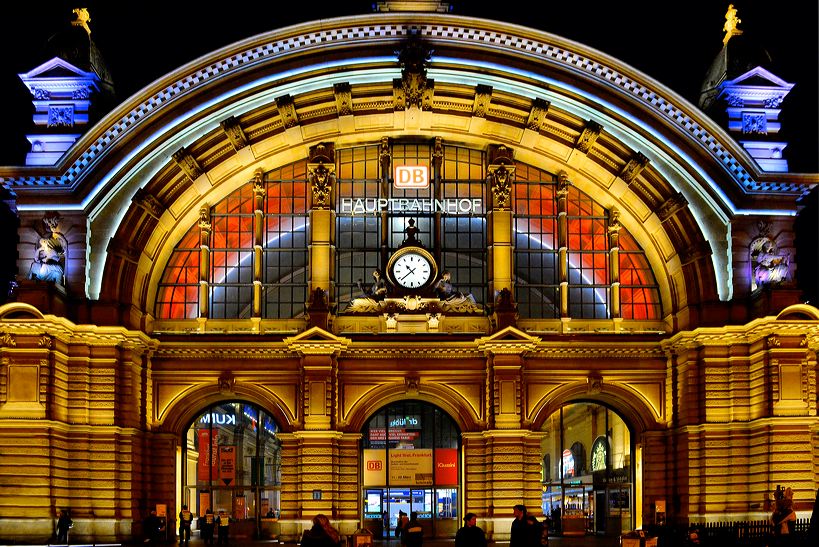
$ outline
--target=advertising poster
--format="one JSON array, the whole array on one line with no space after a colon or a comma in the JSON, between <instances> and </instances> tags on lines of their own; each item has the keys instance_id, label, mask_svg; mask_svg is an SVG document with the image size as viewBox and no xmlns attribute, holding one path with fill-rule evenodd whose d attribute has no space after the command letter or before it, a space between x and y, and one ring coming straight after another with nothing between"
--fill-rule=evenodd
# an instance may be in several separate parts
<instances>
[{"instance_id":1,"label":"advertising poster","mask_svg":"<svg viewBox=\"0 0 819 547\"><path fill-rule=\"evenodd\" d=\"M218 438L215 434L212 440L210 437L210 429L197 429L199 453L197 471L198 481L208 481L211 477L211 470L213 479L218 478L218 460L217 456Z\"/></svg>"},{"instance_id":2,"label":"advertising poster","mask_svg":"<svg viewBox=\"0 0 819 547\"><path fill-rule=\"evenodd\" d=\"M433 484L432 459L432 449L394 449L389 452L389 484L394 486L403 485L425 486Z\"/></svg>"},{"instance_id":3,"label":"advertising poster","mask_svg":"<svg viewBox=\"0 0 819 547\"><path fill-rule=\"evenodd\" d=\"M458 485L458 477L457 458L458 450L454 448L444 448L440 449L435 449L435 484L440 485Z\"/></svg>"},{"instance_id":4,"label":"advertising poster","mask_svg":"<svg viewBox=\"0 0 819 547\"><path fill-rule=\"evenodd\" d=\"M382 486L387 484L386 479L386 449L364 449L363 482L363 486Z\"/></svg>"},{"instance_id":5,"label":"advertising poster","mask_svg":"<svg viewBox=\"0 0 819 547\"><path fill-rule=\"evenodd\" d=\"M236 447L232 446L221 446L219 449L219 477L226 486L231 484L235 480L236 464Z\"/></svg>"}]
</instances>

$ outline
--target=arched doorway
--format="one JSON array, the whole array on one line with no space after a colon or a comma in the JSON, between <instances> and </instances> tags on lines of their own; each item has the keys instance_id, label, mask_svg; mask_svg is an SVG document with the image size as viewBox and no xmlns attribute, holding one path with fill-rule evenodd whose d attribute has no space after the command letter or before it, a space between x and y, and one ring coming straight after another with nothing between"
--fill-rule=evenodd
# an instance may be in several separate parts
<instances>
[{"instance_id":1,"label":"arched doorway","mask_svg":"<svg viewBox=\"0 0 819 547\"><path fill-rule=\"evenodd\" d=\"M267 522L278 518L280 510L281 469L280 442L276 435L279 428L272 415L257 405L239 401L229 401L211 405L201 411L185 431L182 446L182 480L181 503L187 504L195 516L203 516L209 508L217 515L222 511L232 518L231 535L260 537Z\"/></svg>"},{"instance_id":2,"label":"arched doorway","mask_svg":"<svg viewBox=\"0 0 819 547\"><path fill-rule=\"evenodd\" d=\"M378 537L393 536L399 513L417 512L426 537L453 536L458 527L461 478L459 472L461 433L454 420L442 410L431 404L420 401L408 400L390 404L376 411L367 421L362 429L362 500L364 525Z\"/></svg>"},{"instance_id":3,"label":"arched doorway","mask_svg":"<svg viewBox=\"0 0 819 547\"><path fill-rule=\"evenodd\" d=\"M544 514L550 518L553 529L567 535L583 535L587 533L617 535L623 531L633 529L635 518L635 462L632 430L619 414L607 407L594 402L573 402L563 406L547 418L542 429L545 433L542 446L542 507Z\"/></svg>"}]
</instances>

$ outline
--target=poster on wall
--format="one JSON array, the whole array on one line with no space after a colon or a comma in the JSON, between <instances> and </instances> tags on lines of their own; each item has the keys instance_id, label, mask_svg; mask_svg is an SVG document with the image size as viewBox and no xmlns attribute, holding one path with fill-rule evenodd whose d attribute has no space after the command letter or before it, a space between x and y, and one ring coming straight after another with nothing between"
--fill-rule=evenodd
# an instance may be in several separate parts
<instances>
[{"instance_id":1,"label":"poster on wall","mask_svg":"<svg viewBox=\"0 0 819 547\"><path fill-rule=\"evenodd\" d=\"M435 449L435 484L440 486L443 485L458 485L457 458L458 450L454 448L442 448L440 449Z\"/></svg>"},{"instance_id":2,"label":"poster on wall","mask_svg":"<svg viewBox=\"0 0 819 547\"><path fill-rule=\"evenodd\" d=\"M221 446L219 449L219 477L226 486L235 480L236 462L236 448L232 446Z\"/></svg>"},{"instance_id":3,"label":"poster on wall","mask_svg":"<svg viewBox=\"0 0 819 547\"><path fill-rule=\"evenodd\" d=\"M389 452L389 484L393 486L404 485L426 486L433 484L432 460L432 449L394 449Z\"/></svg>"},{"instance_id":4,"label":"poster on wall","mask_svg":"<svg viewBox=\"0 0 819 547\"><path fill-rule=\"evenodd\" d=\"M218 442L218 436L214 435L213 439L210 438L210 429L199 429L197 432L199 453L197 471L198 481L209 481L213 477L214 479L218 477L218 460L217 456Z\"/></svg>"},{"instance_id":5,"label":"poster on wall","mask_svg":"<svg viewBox=\"0 0 819 547\"><path fill-rule=\"evenodd\" d=\"M363 486L381 486L386 485L386 449L364 449L363 476Z\"/></svg>"}]
</instances>

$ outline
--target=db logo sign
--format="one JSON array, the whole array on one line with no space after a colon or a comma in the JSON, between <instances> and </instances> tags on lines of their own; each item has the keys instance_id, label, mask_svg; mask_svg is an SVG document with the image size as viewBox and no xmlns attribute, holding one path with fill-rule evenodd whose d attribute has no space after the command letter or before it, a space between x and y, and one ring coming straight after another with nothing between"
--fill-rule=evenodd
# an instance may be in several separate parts
<instances>
[{"instance_id":1,"label":"db logo sign","mask_svg":"<svg viewBox=\"0 0 819 547\"><path fill-rule=\"evenodd\" d=\"M429 185L429 175L427 166L395 166L394 186L397 188L408 188L412 189L427 188Z\"/></svg>"},{"instance_id":2,"label":"db logo sign","mask_svg":"<svg viewBox=\"0 0 819 547\"><path fill-rule=\"evenodd\" d=\"M378 460L370 460L372 461L367 461L366 465L368 471L378 471L382 470L383 466L383 465L382 461Z\"/></svg>"}]
</instances>

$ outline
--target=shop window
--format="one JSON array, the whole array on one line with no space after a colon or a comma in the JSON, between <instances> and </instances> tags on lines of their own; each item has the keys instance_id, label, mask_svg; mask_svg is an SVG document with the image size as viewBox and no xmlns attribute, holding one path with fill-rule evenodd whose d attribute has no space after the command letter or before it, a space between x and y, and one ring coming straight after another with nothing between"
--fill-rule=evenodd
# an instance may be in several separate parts
<instances>
[{"instance_id":1,"label":"shop window","mask_svg":"<svg viewBox=\"0 0 819 547\"><path fill-rule=\"evenodd\" d=\"M385 538L387 530L393 530L400 511L408 515L415 510L425 529L454 533L458 525L458 499L460 487L459 467L460 447L460 432L451 417L433 405L418 401L405 401L388 405L372 415L362 430L362 502L365 518L365 526Z\"/></svg>"},{"instance_id":2,"label":"shop window","mask_svg":"<svg viewBox=\"0 0 819 547\"><path fill-rule=\"evenodd\" d=\"M280 509L281 465L280 443L277 437L278 428L272 416L257 406L242 402L228 402L209 407L197 416L186 434L183 483L184 487L184 501L196 515L203 516L208 508L214 511L224 510L237 520L254 520L258 517L278 517Z\"/></svg>"},{"instance_id":3,"label":"shop window","mask_svg":"<svg viewBox=\"0 0 819 547\"><path fill-rule=\"evenodd\" d=\"M570 527L576 532L607 533L618 534L633 527L634 518L631 499L634 494L633 484L632 437L630 429L617 413L602 405L584 402L565 405L547 419L543 427L544 437L542 444L543 483L542 508L545 514L554 517L560 514L560 526ZM588 455L586 447L591 447Z\"/></svg>"}]
</instances>

